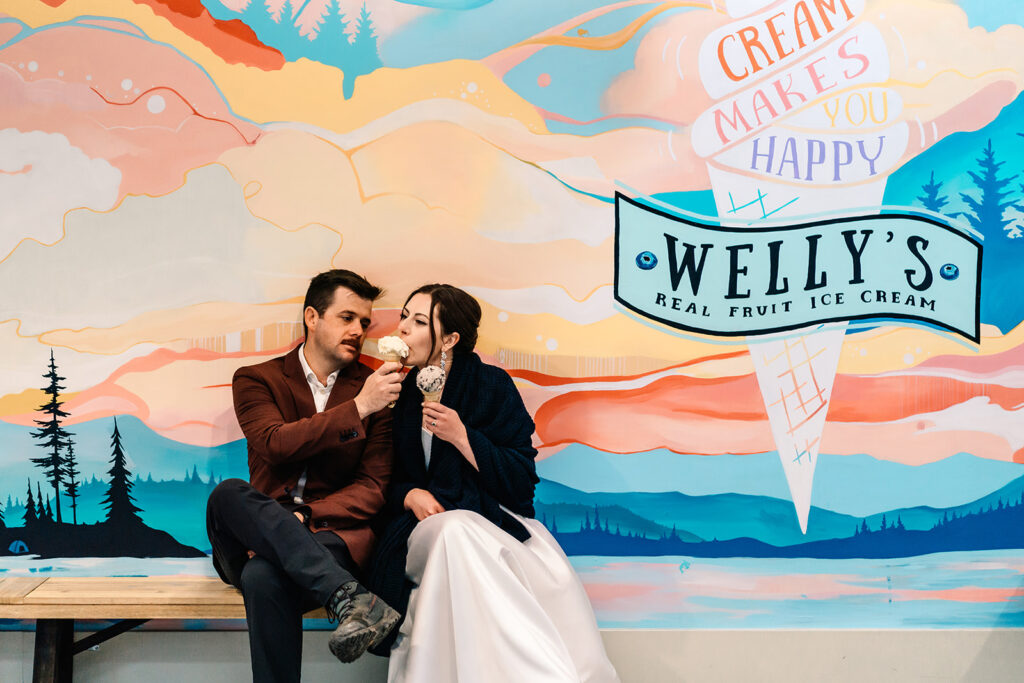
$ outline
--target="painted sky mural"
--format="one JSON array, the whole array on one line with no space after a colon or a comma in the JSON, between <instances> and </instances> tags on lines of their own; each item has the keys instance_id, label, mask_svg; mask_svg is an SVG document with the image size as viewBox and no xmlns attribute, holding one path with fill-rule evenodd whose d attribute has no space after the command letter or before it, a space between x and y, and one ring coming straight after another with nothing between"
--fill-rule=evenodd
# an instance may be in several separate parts
<instances>
[{"instance_id":1,"label":"painted sky mural","mask_svg":"<svg viewBox=\"0 0 1024 683\"><path fill-rule=\"evenodd\" d=\"M706 0L702 2L477 0L12 0L0 15L0 462L0 574L212 574L202 518L206 495L220 478L246 475L245 450L229 399L233 370L285 353L301 336L300 303L310 276L331 267L352 267L388 289L376 309L363 360L376 364L374 339L394 331L405 294L426 281L449 281L475 294L485 309L478 352L511 372L538 426L538 514L574 560L603 626L712 628L1024 626L1024 298L1018 294L1024 241L1024 8L979 0Z\"/></svg>"}]
</instances>

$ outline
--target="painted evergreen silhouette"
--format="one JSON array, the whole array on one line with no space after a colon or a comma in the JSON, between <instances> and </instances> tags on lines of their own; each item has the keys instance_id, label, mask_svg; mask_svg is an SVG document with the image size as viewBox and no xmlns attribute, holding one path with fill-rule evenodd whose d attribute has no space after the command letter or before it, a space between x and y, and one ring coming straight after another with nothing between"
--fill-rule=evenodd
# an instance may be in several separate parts
<instances>
[{"instance_id":1,"label":"painted evergreen silhouette","mask_svg":"<svg viewBox=\"0 0 1024 683\"><path fill-rule=\"evenodd\" d=\"M32 437L42 442L36 445L49 451L46 456L30 459L34 465L44 470L47 478L53 488L56 501L56 521L61 522L60 492L65 476L65 462L61 452L70 436L61 425L62 420L70 415L61 409L62 403L59 399L60 392L64 387L60 384L65 378L58 375L53 353L51 348L49 371L42 376L49 380L48 385L42 389L49 396L49 400L37 410L49 416L46 420L33 420L40 428L31 433Z\"/></svg>"},{"instance_id":2,"label":"painted evergreen silhouette","mask_svg":"<svg viewBox=\"0 0 1024 683\"><path fill-rule=\"evenodd\" d=\"M928 210L938 213L942 213L942 209L948 202L948 198L944 195L939 194L943 183L941 182L936 183L934 176L934 171L931 171L929 182L923 185L922 189L925 194L916 198Z\"/></svg>"},{"instance_id":3,"label":"painted evergreen silhouette","mask_svg":"<svg viewBox=\"0 0 1024 683\"><path fill-rule=\"evenodd\" d=\"M135 514L142 511L134 503L131 493L132 483L131 476L126 464L126 459L121 442L121 438L115 417L111 443L112 447L111 468L108 472L111 478L107 492L102 503L108 512L107 521L117 524L136 523L141 523L141 519Z\"/></svg>"},{"instance_id":4,"label":"painted evergreen silhouette","mask_svg":"<svg viewBox=\"0 0 1024 683\"><path fill-rule=\"evenodd\" d=\"M2 529L6 528L6 526L4 518L3 508L4 507L0 506L0 529Z\"/></svg>"},{"instance_id":5,"label":"painted evergreen silhouette","mask_svg":"<svg viewBox=\"0 0 1024 683\"><path fill-rule=\"evenodd\" d=\"M322 28L331 14L337 12L337 8L334 1L332 0L323 6L314 21L312 29L300 34L312 41L319 35ZM303 0L302 4L296 14L300 14L310 0ZM342 17L342 24L347 25Z\"/></svg>"},{"instance_id":6,"label":"painted evergreen silhouette","mask_svg":"<svg viewBox=\"0 0 1024 683\"><path fill-rule=\"evenodd\" d=\"M1015 208L1018 214L1011 222L1011 224L1005 227L1008 239L1019 239L1024 237L1024 210L1024 206L1018 204ZM1020 191L1024 194L1024 183L1020 183Z\"/></svg>"},{"instance_id":7,"label":"painted evergreen silhouette","mask_svg":"<svg viewBox=\"0 0 1024 683\"><path fill-rule=\"evenodd\" d=\"M50 515L47 515L46 507L44 506L42 493L41 492L41 487L37 481L36 511L37 521L44 522L52 521L52 510Z\"/></svg>"},{"instance_id":8,"label":"painted evergreen silhouette","mask_svg":"<svg viewBox=\"0 0 1024 683\"><path fill-rule=\"evenodd\" d=\"M65 492L71 500L70 507L72 511L73 519L72 523L77 525L77 509L78 505L77 500L80 494L78 477L80 473L74 451L74 442L69 439L67 443L65 458L64 472L67 479L65 486Z\"/></svg>"},{"instance_id":9,"label":"painted evergreen silhouette","mask_svg":"<svg viewBox=\"0 0 1024 683\"><path fill-rule=\"evenodd\" d=\"M33 526L37 523L38 519L34 500L31 488L31 481L28 479L27 492L27 498L25 506L25 512L23 518L25 528Z\"/></svg>"},{"instance_id":10,"label":"painted evergreen silhouette","mask_svg":"<svg viewBox=\"0 0 1024 683\"><path fill-rule=\"evenodd\" d=\"M964 192L960 193L961 198L970 208L969 212L961 212L957 214L966 218L971 225L987 236L994 235L996 228L1007 233L1012 220L1004 219L1004 212L1010 208L1023 209L1015 201L1006 199L1013 193L1004 189L1018 174L1000 179L999 170L1004 163L996 161L990 138L981 156L976 160L981 170L981 175L971 170L968 174L975 185L980 191L980 198L976 198Z\"/></svg>"},{"instance_id":11,"label":"painted evergreen silhouette","mask_svg":"<svg viewBox=\"0 0 1024 683\"><path fill-rule=\"evenodd\" d=\"M338 67L343 73L342 93L345 100L353 95L355 81L358 76L369 73L382 65L378 49L378 40L371 13L364 2L355 24L355 31L349 35L349 22L335 0L326 3L312 21L299 24L311 0L287 0L277 12L272 11L270 0L251 0L240 12L215 3L207 8L217 19L230 20L240 18L256 35L260 42L277 50L289 61L305 58Z\"/></svg>"},{"instance_id":12,"label":"painted evergreen silhouette","mask_svg":"<svg viewBox=\"0 0 1024 683\"><path fill-rule=\"evenodd\" d=\"M353 73L350 79L347 73L343 86L343 94L346 100L352 96L356 76L371 72L382 64L379 56L376 29L364 1L356 25L356 32L351 44L351 56L349 60L349 68Z\"/></svg>"}]
</instances>

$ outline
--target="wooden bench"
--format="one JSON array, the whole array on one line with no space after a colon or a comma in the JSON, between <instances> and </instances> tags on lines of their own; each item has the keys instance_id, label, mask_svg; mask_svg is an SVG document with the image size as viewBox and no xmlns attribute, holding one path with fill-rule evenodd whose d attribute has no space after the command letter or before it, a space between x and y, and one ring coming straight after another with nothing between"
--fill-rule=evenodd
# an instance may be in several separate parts
<instances>
[{"instance_id":1,"label":"wooden bench","mask_svg":"<svg viewBox=\"0 0 1024 683\"><path fill-rule=\"evenodd\" d=\"M13 577L0 579L0 618L36 620L33 682L71 682L74 655L153 619L240 619L246 617L241 594L215 577ZM74 640L75 619L92 620L113 620L117 623L79 640ZM310 618L327 618L324 609L305 614Z\"/></svg>"}]
</instances>

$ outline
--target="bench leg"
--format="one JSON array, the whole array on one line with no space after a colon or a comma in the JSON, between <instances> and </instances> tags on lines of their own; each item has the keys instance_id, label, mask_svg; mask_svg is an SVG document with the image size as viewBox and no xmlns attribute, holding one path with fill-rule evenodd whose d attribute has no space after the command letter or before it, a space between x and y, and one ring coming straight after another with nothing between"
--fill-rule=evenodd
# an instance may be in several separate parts
<instances>
[{"instance_id":1,"label":"bench leg","mask_svg":"<svg viewBox=\"0 0 1024 683\"><path fill-rule=\"evenodd\" d=\"M36 626L34 657L33 683L71 683L73 670L73 653L74 619L37 619Z\"/></svg>"}]
</instances>

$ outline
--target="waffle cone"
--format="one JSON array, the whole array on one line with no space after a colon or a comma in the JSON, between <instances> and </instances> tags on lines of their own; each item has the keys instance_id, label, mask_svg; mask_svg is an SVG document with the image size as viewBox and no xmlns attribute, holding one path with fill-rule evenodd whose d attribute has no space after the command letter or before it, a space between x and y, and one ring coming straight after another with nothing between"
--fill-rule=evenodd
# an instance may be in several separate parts
<instances>
[{"instance_id":1,"label":"waffle cone","mask_svg":"<svg viewBox=\"0 0 1024 683\"><path fill-rule=\"evenodd\" d=\"M423 398L424 402L439 402L440 398L443 391L443 387L442 389L437 391L431 392L423 392Z\"/></svg>"},{"instance_id":2,"label":"waffle cone","mask_svg":"<svg viewBox=\"0 0 1024 683\"><path fill-rule=\"evenodd\" d=\"M384 362L397 362L403 364L404 357L399 354L395 353L384 353L380 355ZM386 406L389 408L395 408L396 402L392 401Z\"/></svg>"}]
</instances>

